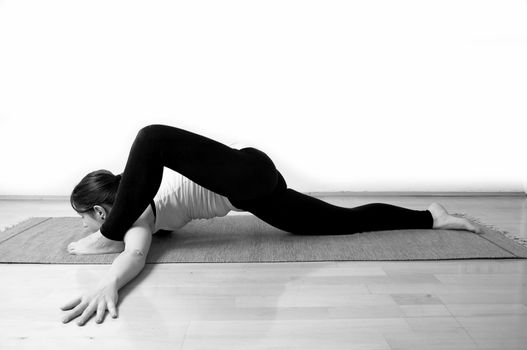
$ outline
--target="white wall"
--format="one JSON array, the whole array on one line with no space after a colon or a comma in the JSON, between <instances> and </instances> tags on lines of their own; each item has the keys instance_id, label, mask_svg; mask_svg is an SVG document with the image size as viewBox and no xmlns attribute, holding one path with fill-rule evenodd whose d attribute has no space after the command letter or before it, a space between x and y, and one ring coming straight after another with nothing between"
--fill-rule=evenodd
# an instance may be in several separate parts
<instances>
[{"instance_id":1,"label":"white wall","mask_svg":"<svg viewBox=\"0 0 527 350\"><path fill-rule=\"evenodd\" d=\"M122 172L131 143L139 127L151 123L165 123L202 133L226 143L238 141L259 147L271 156L292 187L300 191L522 191L525 178L524 141L527 106L527 2L518 0L459 0L437 1L351 0L127 1L18 0L0 2L0 194L67 194L86 172L102 168Z\"/></svg>"}]
</instances>

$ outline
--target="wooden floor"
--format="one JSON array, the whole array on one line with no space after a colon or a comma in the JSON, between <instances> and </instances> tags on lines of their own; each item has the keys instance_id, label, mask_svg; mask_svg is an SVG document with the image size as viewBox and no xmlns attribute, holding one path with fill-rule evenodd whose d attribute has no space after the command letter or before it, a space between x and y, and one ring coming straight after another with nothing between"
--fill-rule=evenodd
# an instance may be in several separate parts
<instances>
[{"instance_id":1,"label":"wooden floor","mask_svg":"<svg viewBox=\"0 0 527 350\"><path fill-rule=\"evenodd\" d=\"M97 324L92 320L81 328L74 323L62 324L60 305L96 284L109 265L56 265L0 264L0 349L117 349L456 349L527 349L527 260L462 260L458 261L402 262L335 262L230 264L166 264L148 265L140 276L120 292L119 317ZM383 202L424 210L433 200L442 203L450 212L465 212L522 237L526 237L525 197L327 197L326 201L345 206L352 206L373 202ZM0 223L7 227L22 216L74 215L56 203L43 211L44 203L2 203L0 207Z\"/></svg>"}]
</instances>

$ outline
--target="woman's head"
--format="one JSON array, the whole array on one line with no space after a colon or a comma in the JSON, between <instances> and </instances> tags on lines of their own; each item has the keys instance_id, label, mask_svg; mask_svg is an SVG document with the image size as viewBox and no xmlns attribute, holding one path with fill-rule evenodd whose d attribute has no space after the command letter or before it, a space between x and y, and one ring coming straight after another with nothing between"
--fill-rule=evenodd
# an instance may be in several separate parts
<instances>
[{"instance_id":1,"label":"woman's head","mask_svg":"<svg viewBox=\"0 0 527 350\"><path fill-rule=\"evenodd\" d=\"M70 202L72 207L82 218L85 227L93 231L97 231L104 221L114 203L121 177L121 175L115 175L107 170L97 170L86 175L74 188L70 197Z\"/></svg>"}]
</instances>

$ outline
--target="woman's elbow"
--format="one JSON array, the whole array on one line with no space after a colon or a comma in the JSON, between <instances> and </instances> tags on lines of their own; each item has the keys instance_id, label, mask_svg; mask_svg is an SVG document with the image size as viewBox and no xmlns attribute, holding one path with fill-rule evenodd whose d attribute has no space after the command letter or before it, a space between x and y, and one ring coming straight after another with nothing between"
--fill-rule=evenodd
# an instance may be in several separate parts
<instances>
[{"instance_id":1,"label":"woman's elbow","mask_svg":"<svg viewBox=\"0 0 527 350\"><path fill-rule=\"evenodd\" d=\"M142 260L146 259L146 254L143 250L135 248L130 248L132 249L125 249L124 252L129 256L133 258L144 259Z\"/></svg>"}]
</instances>

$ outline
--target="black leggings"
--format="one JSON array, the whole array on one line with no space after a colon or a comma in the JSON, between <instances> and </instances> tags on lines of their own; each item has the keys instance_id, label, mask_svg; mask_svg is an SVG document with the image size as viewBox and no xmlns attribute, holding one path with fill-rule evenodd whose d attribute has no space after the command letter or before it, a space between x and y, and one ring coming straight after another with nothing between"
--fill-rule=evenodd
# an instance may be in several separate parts
<instances>
[{"instance_id":1,"label":"black leggings","mask_svg":"<svg viewBox=\"0 0 527 350\"><path fill-rule=\"evenodd\" d=\"M235 207L249 212L273 226L293 234L349 234L358 232L403 229L431 229L433 224L433 218L429 210L418 211L382 203L373 203L352 208L339 207L288 188L286 182L269 157L263 151L250 147L238 150L203 136L178 128L162 125L150 125L140 130L132 146L112 210L99 230L108 239L119 241L123 239L126 232L144 211L156 194L161 183L164 166L172 169L203 187L228 198Z\"/></svg>"}]
</instances>

